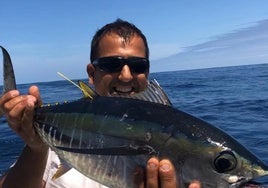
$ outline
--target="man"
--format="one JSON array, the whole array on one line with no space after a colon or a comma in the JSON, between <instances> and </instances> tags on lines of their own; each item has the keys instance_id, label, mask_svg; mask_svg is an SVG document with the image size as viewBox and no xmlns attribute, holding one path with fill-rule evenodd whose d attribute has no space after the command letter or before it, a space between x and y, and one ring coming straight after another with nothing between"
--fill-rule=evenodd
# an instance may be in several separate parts
<instances>
[{"instance_id":1,"label":"man","mask_svg":"<svg viewBox=\"0 0 268 188\"><path fill-rule=\"evenodd\" d=\"M89 83L94 86L97 93L104 96L123 95L131 95L142 91L147 87L149 70L149 51L146 39L140 30L130 23L120 20L113 22L98 30L93 39L91 45L91 63L87 65L87 70L89 78ZM73 169L54 181L51 178L58 166L59 162L57 155L48 148L41 140L34 130L32 123L35 105L41 104L41 100L38 88L35 85L29 88L29 95L20 95L17 90L11 91L3 95L0 100L0 106L2 111L6 114L9 126L23 139L26 145L21 155L18 160L0 182L0 187L25 187L29 188L48 187L105 187L93 181ZM153 187L171 188L177 186L175 170L170 161L165 159L160 161L156 158L150 158L147 163L146 171L144 173L143 169L137 168L133 174L135 183L139 188L146 187L155 188ZM199 183L193 183L190 187L199 187Z\"/></svg>"}]
</instances>

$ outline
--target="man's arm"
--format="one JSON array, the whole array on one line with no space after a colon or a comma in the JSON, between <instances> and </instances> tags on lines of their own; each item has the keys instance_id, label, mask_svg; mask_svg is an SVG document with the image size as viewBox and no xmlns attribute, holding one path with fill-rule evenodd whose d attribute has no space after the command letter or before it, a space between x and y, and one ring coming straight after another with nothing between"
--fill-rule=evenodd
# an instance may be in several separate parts
<instances>
[{"instance_id":1,"label":"man's arm","mask_svg":"<svg viewBox=\"0 0 268 188\"><path fill-rule=\"evenodd\" d=\"M23 139L26 144L26 146L23 150L21 155L16 163L7 173L0 181L0 188L4 187L13 188L22 187L26 187L41 188L43 185L43 175L45 168L47 159L48 151L48 146L43 143L33 127L33 118L35 105L41 101L39 91L37 87L34 86L29 89L29 95L20 95L18 91L16 90L11 91L3 95L0 99L0 107L2 112L6 115L9 126L15 133Z\"/></svg>"},{"instance_id":2,"label":"man's arm","mask_svg":"<svg viewBox=\"0 0 268 188\"><path fill-rule=\"evenodd\" d=\"M34 151L30 148L27 145L23 150L21 155L16 163L3 178L0 182L0 187L3 188L12 188L25 187L29 188L31 187L35 188L39 188L43 187L43 175L46 164L47 159L48 149L44 148L42 152L42 150L38 151Z\"/></svg>"}]
</instances>

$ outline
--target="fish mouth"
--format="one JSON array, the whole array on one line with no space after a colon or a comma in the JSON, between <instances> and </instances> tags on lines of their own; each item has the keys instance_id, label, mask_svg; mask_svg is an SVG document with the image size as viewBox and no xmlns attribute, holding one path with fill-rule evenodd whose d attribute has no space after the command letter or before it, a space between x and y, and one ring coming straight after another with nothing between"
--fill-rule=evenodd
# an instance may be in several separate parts
<instances>
[{"instance_id":1,"label":"fish mouth","mask_svg":"<svg viewBox=\"0 0 268 188\"><path fill-rule=\"evenodd\" d=\"M268 185L262 185L261 183L254 181L250 181L241 186L241 188L268 188Z\"/></svg>"},{"instance_id":2,"label":"fish mouth","mask_svg":"<svg viewBox=\"0 0 268 188\"><path fill-rule=\"evenodd\" d=\"M266 183L264 183L264 184L253 180L247 181L246 182L242 180L243 181L240 181L236 183L232 184L231 188L232 187L236 187L245 188L268 188L268 184Z\"/></svg>"}]
</instances>

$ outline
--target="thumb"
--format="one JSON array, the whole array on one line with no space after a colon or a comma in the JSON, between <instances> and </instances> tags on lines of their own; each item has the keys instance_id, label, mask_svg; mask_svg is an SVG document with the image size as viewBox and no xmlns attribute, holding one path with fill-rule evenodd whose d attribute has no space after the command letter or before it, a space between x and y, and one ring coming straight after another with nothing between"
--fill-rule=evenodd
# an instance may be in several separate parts
<instances>
[{"instance_id":1,"label":"thumb","mask_svg":"<svg viewBox=\"0 0 268 188\"><path fill-rule=\"evenodd\" d=\"M40 94L39 90L37 86L31 86L29 89L29 94L34 96L35 98L36 96L37 101L37 105L42 105L43 104Z\"/></svg>"}]
</instances>

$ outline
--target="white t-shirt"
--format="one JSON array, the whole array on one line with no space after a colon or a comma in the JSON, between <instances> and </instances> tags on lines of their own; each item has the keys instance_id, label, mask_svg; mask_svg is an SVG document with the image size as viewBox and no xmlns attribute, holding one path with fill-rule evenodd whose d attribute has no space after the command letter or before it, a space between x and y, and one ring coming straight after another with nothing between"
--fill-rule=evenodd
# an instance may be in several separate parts
<instances>
[{"instance_id":1,"label":"white t-shirt","mask_svg":"<svg viewBox=\"0 0 268 188\"><path fill-rule=\"evenodd\" d=\"M43 180L46 181L46 188L107 188L107 187L85 176L73 168L55 180L52 180L53 175L55 174L60 164L60 160L55 152L49 149L48 159L47 161L46 168L44 173Z\"/></svg>"}]
</instances>

